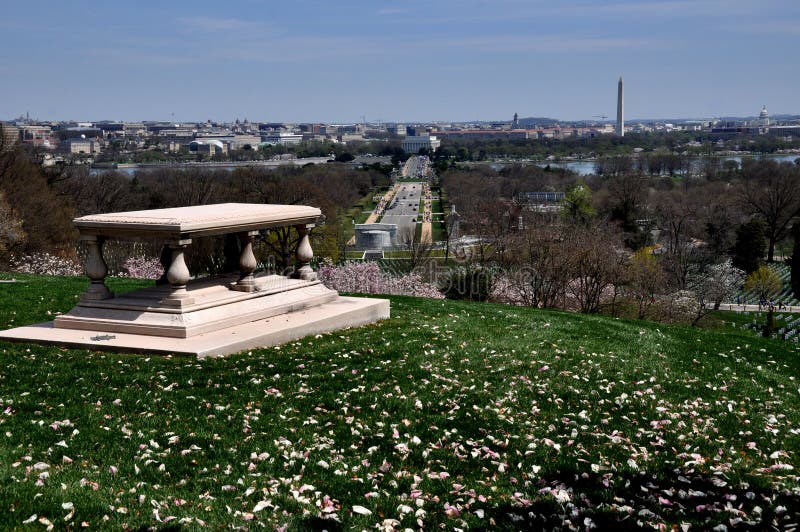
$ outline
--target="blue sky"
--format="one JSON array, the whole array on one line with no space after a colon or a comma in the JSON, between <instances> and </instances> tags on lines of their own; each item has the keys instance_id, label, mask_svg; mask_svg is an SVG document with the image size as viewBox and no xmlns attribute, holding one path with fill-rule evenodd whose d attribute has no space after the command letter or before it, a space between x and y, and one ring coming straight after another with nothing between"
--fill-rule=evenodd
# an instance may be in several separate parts
<instances>
[{"instance_id":1,"label":"blue sky","mask_svg":"<svg viewBox=\"0 0 800 532\"><path fill-rule=\"evenodd\" d=\"M24 0L5 2L0 20L0 118L10 119L26 112L39 119L112 120L234 120L306 122L403 121L453 121L509 119L513 114L587 120L596 115L615 116L617 77L625 77L626 117L703 117L756 114L764 104L771 113L800 113L800 60L796 57L800 40L800 0L406 0L402 1L254 0L97 2Z\"/></svg>"}]
</instances>

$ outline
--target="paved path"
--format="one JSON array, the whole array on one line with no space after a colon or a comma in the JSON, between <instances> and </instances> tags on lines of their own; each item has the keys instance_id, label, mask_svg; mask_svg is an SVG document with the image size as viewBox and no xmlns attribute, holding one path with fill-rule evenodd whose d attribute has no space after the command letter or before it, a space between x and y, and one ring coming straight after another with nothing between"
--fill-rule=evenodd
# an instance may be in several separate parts
<instances>
[{"instance_id":1,"label":"paved path","mask_svg":"<svg viewBox=\"0 0 800 532\"><path fill-rule=\"evenodd\" d=\"M769 309L765 306L760 306L756 304L747 304L725 303L721 303L719 310L738 312L764 312ZM789 313L800 313L800 306L784 306L780 309L777 305L774 307L776 312Z\"/></svg>"},{"instance_id":2,"label":"paved path","mask_svg":"<svg viewBox=\"0 0 800 532\"><path fill-rule=\"evenodd\" d=\"M421 243L430 244L433 242L432 237L432 218L431 207L432 203L429 185L425 184L423 187L424 200L423 198L423 224L422 222L420 241Z\"/></svg>"},{"instance_id":3,"label":"paved path","mask_svg":"<svg viewBox=\"0 0 800 532\"><path fill-rule=\"evenodd\" d=\"M405 182L398 184L399 188L393 199L389 204L386 209L379 223L396 224L398 227L398 241L402 240L404 234L410 231L411 235L415 233L418 210L422 188L422 182Z\"/></svg>"},{"instance_id":4,"label":"paved path","mask_svg":"<svg viewBox=\"0 0 800 532\"><path fill-rule=\"evenodd\" d=\"M426 244L432 244L432 224L429 222L422 223L420 241Z\"/></svg>"},{"instance_id":5,"label":"paved path","mask_svg":"<svg viewBox=\"0 0 800 532\"><path fill-rule=\"evenodd\" d=\"M377 207L372 211L364 223L367 224L371 224L376 223L380 215L376 211L382 206L388 205L390 201L399 189L399 185L396 184L385 193L381 201ZM354 246L356 241L355 235L348 240L347 245L350 246Z\"/></svg>"}]
</instances>

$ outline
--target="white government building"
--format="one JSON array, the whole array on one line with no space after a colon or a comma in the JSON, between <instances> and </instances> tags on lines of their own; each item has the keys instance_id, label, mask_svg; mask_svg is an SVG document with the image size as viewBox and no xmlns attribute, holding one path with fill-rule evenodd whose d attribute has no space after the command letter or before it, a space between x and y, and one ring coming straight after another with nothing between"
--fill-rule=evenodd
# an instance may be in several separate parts
<instances>
[{"instance_id":1,"label":"white government building","mask_svg":"<svg viewBox=\"0 0 800 532\"><path fill-rule=\"evenodd\" d=\"M422 136L407 136L402 142L402 149L407 153L417 154L421 148L427 148L430 152L436 149L440 146L441 142L436 136L424 135Z\"/></svg>"}]
</instances>

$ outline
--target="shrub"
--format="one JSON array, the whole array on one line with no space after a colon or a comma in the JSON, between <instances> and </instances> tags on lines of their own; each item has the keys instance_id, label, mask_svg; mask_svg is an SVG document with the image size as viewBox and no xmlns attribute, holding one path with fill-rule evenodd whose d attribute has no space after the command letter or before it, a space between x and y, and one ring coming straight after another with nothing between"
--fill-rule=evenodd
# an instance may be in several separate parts
<instances>
[{"instance_id":1,"label":"shrub","mask_svg":"<svg viewBox=\"0 0 800 532\"><path fill-rule=\"evenodd\" d=\"M23 227L23 222L5 198L5 196L0 190L0 257L4 256L5 253L25 243L26 237ZM1 257L0 262L3 262Z\"/></svg>"},{"instance_id":2,"label":"shrub","mask_svg":"<svg viewBox=\"0 0 800 532\"><path fill-rule=\"evenodd\" d=\"M418 273L414 272L402 275L392 276L382 271L376 262L363 262L353 261L340 266L324 265L318 269L318 274L323 283L330 288L338 291L377 294L403 295L441 299L445 297L432 284L424 282Z\"/></svg>"},{"instance_id":3,"label":"shrub","mask_svg":"<svg viewBox=\"0 0 800 532\"><path fill-rule=\"evenodd\" d=\"M774 270L766 266L761 266L746 278L744 289L755 294L762 300L767 300L780 292L782 285L781 279Z\"/></svg>"},{"instance_id":4,"label":"shrub","mask_svg":"<svg viewBox=\"0 0 800 532\"><path fill-rule=\"evenodd\" d=\"M480 266L461 266L451 270L445 275L440 283L440 288L447 299L465 300L474 301L486 301L491 295L495 280L495 275L492 269Z\"/></svg>"},{"instance_id":5,"label":"shrub","mask_svg":"<svg viewBox=\"0 0 800 532\"><path fill-rule=\"evenodd\" d=\"M41 252L17 256L12 256L10 262L10 269L15 272L42 275L51 275L78 276L83 275L83 267L74 260L60 257Z\"/></svg>"},{"instance_id":6,"label":"shrub","mask_svg":"<svg viewBox=\"0 0 800 532\"><path fill-rule=\"evenodd\" d=\"M122 268L123 272L120 276L142 279L158 279L163 275L164 270L159 260L154 258L134 257L129 257L124 263Z\"/></svg>"}]
</instances>

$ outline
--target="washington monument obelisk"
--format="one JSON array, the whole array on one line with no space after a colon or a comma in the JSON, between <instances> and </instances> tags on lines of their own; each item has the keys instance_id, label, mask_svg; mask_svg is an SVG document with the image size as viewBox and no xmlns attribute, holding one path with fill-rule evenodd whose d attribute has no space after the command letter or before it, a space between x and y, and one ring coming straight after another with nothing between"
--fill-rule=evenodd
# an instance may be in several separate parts
<instances>
[{"instance_id":1,"label":"washington monument obelisk","mask_svg":"<svg viewBox=\"0 0 800 532\"><path fill-rule=\"evenodd\" d=\"M624 95L623 78L620 76L618 84L617 118L616 125L616 135L620 137L624 136Z\"/></svg>"}]
</instances>

